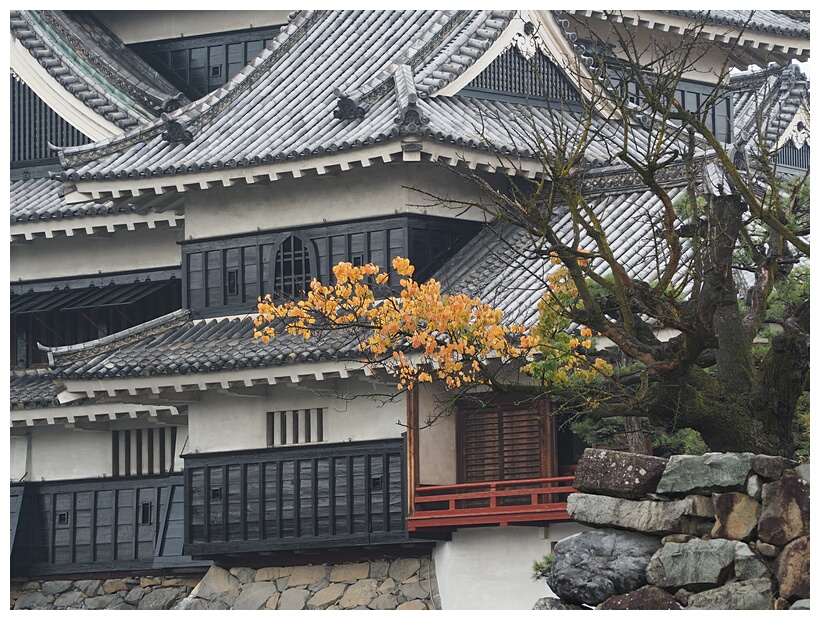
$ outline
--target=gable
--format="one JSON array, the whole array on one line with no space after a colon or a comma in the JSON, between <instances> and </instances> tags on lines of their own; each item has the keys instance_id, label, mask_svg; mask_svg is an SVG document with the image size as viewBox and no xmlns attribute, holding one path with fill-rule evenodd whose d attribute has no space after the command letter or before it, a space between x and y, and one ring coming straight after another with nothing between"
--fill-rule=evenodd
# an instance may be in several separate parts
<instances>
[{"instance_id":1,"label":"gable","mask_svg":"<svg viewBox=\"0 0 820 620\"><path fill-rule=\"evenodd\" d=\"M523 54L515 43L502 53L464 88L460 94L504 99L514 101L518 100L535 105L545 104L551 101L581 101L581 95L559 67L538 48Z\"/></svg>"}]
</instances>

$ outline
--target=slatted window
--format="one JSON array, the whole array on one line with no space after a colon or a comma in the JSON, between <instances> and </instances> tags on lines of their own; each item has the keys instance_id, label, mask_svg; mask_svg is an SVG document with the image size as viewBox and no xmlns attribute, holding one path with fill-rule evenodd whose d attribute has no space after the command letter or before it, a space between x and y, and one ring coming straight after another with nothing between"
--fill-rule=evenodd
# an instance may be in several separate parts
<instances>
[{"instance_id":1,"label":"slatted window","mask_svg":"<svg viewBox=\"0 0 820 620\"><path fill-rule=\"evenodd\" d=\"M272 446L278 446L321 442L325 441L326 431L324 409L320 408L306 409L268 412L267 417L267 445Z\"/></svg>"},{"instance_id":2,"label":"slatted window","mask_svg":"<svg viewBox=\"0 0 820 620\"><path fill-rule=\"evenodd\" d=\"M10 118L11 131L10 142L12 163L23 162L34 162L56 158L56 152L49 148L48 143L62 147L76 146L88 143L90 140L58 115L24 83L11 74L10 79Z\"/></svg>"},{"instance_id":3,"label":"slatted window","mask_svg":"<svg viewBox=\"0 0 820 620\"><path fill-rule=\"evenodd\" d=\"M504 407L500 406L477 409L463 409L459 411L461 449L459 454L461 482L478 482L538 478L544 475L544 417L537 407Z\"/></svg>"},{"instance_id":4,"label":"slatted window","mask_svg":"<svg viewBox=\"0 0 820 620\"><path fill-rule=\"evenodd\" d=\"M160 427L147 429L117 430L112 432L112 476L133 476L159 474L172 472L174 468L174 460L176 449L176 427Z\"/></svg>"},{"instance_id":5,"label":"slatted window","mask_svg":"<svg viewBox=\"0 0 820 620\"><path fill-rule=\"evenodd\" d=\"M475 91L480 95L500 95L505 98L525 100L534 105L542 104L549 100L558 101L581 101L580 94L556 64L539 52L531 59L527 59L513 49L509 49L498 57L467 85L466 90Z\"/></svg>"}]
</instances>

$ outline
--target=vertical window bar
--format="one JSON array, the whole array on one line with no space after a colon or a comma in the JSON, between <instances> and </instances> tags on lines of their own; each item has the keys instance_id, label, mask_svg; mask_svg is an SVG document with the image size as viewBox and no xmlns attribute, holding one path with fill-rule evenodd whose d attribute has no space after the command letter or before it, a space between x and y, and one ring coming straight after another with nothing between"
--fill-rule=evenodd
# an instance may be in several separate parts
<instances>
[{"instance_id":1,"label":"vertical window bar","mask_svg":"<svg viewBox=\"0 0 820 620\"><path fill-rule=\"evenodd\" d=\"M120 432L116 430L112 431L112 476L120 476L120 469L119 465L120 455L119 445L120 439Z\"/></svg>"},{"instance_id":2,"label":"vertical window bar","mask_svg":"<svg viewBox=\"0 0 820 620\"><path fill-rule=\"evenodd\" d=\"M154 461L154 434L153 429L147 429L147 474L155 474Z\"/></svg>"},{"instance_id":3,"label":"vertical window bar","mask_svg":"<svg viewBox=\"0 0 820 620\"><path fill-rule=\"evenodd\" d=\"M317 408L317 441L320 442L324 441L323 433L324 429L323 428L324 424L323 417L323 408Z\"/></svg>"},{"instance_id":4,"label":"vertical window bar","mask_svg":"<svg viewBox=\"0 0 820 620\"><path fill-rule=\"evenodd\" d=\"M287 412L283 411L280 414L280 445L287 445Z\"/></svg>"},{"instance_id":5,"label":"vertical window bar","mask_svg":"<svg viewBox=\"0 0 820 620\"><path fill-rule=\"evenodd\" d=\"M292 424L293 428L292 433L292 443L297 444L299 443L299 411L295 409L292 413Z\"/></svg>"},{"instance_id":6,"label":"vertical window bar","mask_svg":"<svg viewBox=\"0 0 820 620\"><path fill-rule=\"evenodd\" d=\"M304 432L305 442L308 443L314 440L311 435L311 420L312 410L307 408L304 412L305 417Z\"/></svg>"}]
</instances>

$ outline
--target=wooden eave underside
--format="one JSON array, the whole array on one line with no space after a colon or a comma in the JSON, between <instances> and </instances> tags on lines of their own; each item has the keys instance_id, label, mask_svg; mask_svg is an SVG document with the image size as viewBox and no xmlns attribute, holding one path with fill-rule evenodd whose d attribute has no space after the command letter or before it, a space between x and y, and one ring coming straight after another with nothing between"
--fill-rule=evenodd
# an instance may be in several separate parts
<instances>
[{"instance_id":1,"label":"wooden eave underside","mask_svg":"<svg viewBox=\"0 0 820 620\"><path fill-rule=\"evenodd\" d=\"M809 59L810 51L809 38L801 39L796 37L764 32L750 28L742 29L732 25L708 24L702 28L701 37L718 44L736 46L741 54L751 56L749 64L762 63L764 67L768 62L779 60L770 56L774 54L781 56L780 61L795 59L805 61ZM597 10L571 10L566 13L606 20L614 17L618 22L674 34L682 34L692 29L692 20L685 17L658 12L631 10L615 12L608 12ZM740 60L737 54L734 60Z\"/></svg>"},{"instance_id":2,"label":"wooden eave underside","mask_svg":"<svg viewBox=\"0 0 820 620\"><path fill-rule=\"evenodd\" d=\"M55 218L48 220L36 220L28 222L13 223L10 228L11 243L28 242L40 237L48 239L61 236L70 237L78 235L89 235L112 234L119 231L133 231L138 229L179 228L184 227L184 215L170 213L150 213L145 215L133 214L108 215L96 217L77 217Z\"/></svg>"},{"instance_id":3,"label":"wooden eave underside","mask_svg":"<svg viewBox=\"0 0 820 620\"><path fill-rule=\"evenodd\" d=\"M267 397L267 387L280 384L298 385L306 381L321 381L340 378L344 380L354 374L371 375L373 370L359 362L351 361L333 361L327 362L304 363L203 373L172 374L141 377L127 377L107 379L67 379L62 381L67 390L59 395L61 402L89 398L105 397L125 400L138 397L167 402L185 403L198 400L198 392L214 391L230 396L260 398Z\"/></svg>"},{"instance_id":4,"label":"wooden eave underside","mask_svg":"<svg viewBox=\"0 0 820 620\"><path fill-rule=\"evenodd\" d=\"M239 185L265 184L279 180L332 174L357 168L365 168L384 163L430 161L454 166L465 165L472 170L478 169L490 172L521 173L533 178L544 170L539 160L509 157L509 161L500 162L498 155L492 152L460 149L424 138L415 137L411 139L397 140L373 147L290 161L211 170L193 173L97 181L75 181L77 191L66 196L66 202L73 203L154 193L181 192Z\"/></svg>"},{"instance_id":5,"label":"wooden eave underside","mask_svg":"<svg viewBox=\"0 0 820 620\"><path fill-rule=\"evenodd\" d=\"M178 416L182 414L177 407L168 405L152 405L124 403L107 403L60 407L46 407L30 409L12 409L10 415L10 428L50 425L61 425L88 422L106 422L127 419L157 418L161 416Z\"/></svg>"}]
</instances>

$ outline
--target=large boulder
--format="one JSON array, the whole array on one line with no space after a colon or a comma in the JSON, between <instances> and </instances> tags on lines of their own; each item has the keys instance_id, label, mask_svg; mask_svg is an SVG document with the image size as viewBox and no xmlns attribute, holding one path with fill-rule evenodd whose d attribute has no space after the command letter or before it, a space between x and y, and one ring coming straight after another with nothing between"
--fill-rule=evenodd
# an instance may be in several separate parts
<instances>
[{"instance_id":1,"label":"large boulder","mask_svg":"<svg viewBox=\"0 0 820 620\"><path fill-rule=\"evenodd\" d=\"M567 510L570 516L579 523L595 527L617 527L645 533L661 535L675 533L696 534L698 525L703 519L692 515L697 509L689 498L669 502L639 501L576 492L568 497Z\"/></svg>"},{"instance_id":2,"label":"large boulder","mask_svg":"<svg viewBox=\"0 0 820 620\"><path fill-rule=\"evenodd\" d=\"M657 487L657 492L661 494L682 494L695 493L708 494L715 492L745 491L747 478L751 472L754 455L750 453L708 453L701 456L683 455L675 455L671 457Z\"/></svg>"},{"instance_id":3,"label":"large boulder","mask_svg":"<svg viewBox=\"0 0 820 620\"><path fill-rule=\"evenodd\" d=\"M554 611L577 610L583 609L581 606L566 603L560 599L551 597L545 597L537 600L532 609L535 610L547 610Z\"/></svg>"},{"instance_id":4,"label":"large boulder","mask_svg":"<svg viewBox=\"0 0 820 620\"><path fill-rule=\"evenodd\" d=\"M773 608L773 594L771 581L767 579L756 579L747 581L738 581L720 587L689 595L687 601L686 610L768 610Z\"/></svg>"},{"instance_id":5,"label":"large boulder","mask_svg":"<svg viewBox=\"0 0 820 620\"><path fill-rule=\"evenodd\" d=\"M758 525L758 536L760 540L774 545L783 546L797 538L808 534L810 524L809 483L795 469L784 471L776 487L776 495L765 503Z\"/></svg>"},{"instance_id":6,"label":"large boulder","mask_svg":"<svg viewBox=\"0 0 820 620\"><path fill-rule=\"evenodd\" d=\"M716 522L711 533L712 537L746 541L751 540L756 532L761 510L759 502L744 493L731 492L714 495L714 506Z\"/></svg>"},{"instance_id":7,"label":"large boulder","mask_svg":"<svg viewBox=\"0 0 820 620\"><path fill-rule=\"evenodd\" d=\"M639 588L646 584L645 570L650 559L660 546L660 538L638 533L607 529L586 531L561 540L555 545L554 558L547 581L551 591L566 602L595 606L618 594L623 594Z\"/></svg>"},{"instance_id":8,"label":"large boulder","mask_svg":"<svg viewBox=\"0 0 820 620\"><path fill-rule=\"evenodd\" d=\"M613 596L597 607L601 610L676 610L681 609L681 606L671 594L655 586L647 585L635 591L626 594Z\"/></svg>"},{"instance_id":9,"label":"large boulder","mask_svg":"<svg viewBox=\"0 0 820 620\"><path fill-rule=\"evenodd\" d=\"M810 590L810 537L806 536L794 540L785 547L775 562L775 573L780 586L780 596L790 601L809 598Z\"/></svg>"},{"instance_id":10,"label":"large boulder","mask_svg":"<svg viewBox=\"0 0 820 620\"><path fill-rule=\"evenodd\" d=\"M722 585L733 572L737 544L733 541L720 539L709 540L693 539L685 543L668 543L655 553L647 565L646 576L648 583L664 588L683 588L699 590Z\"/></svg>"},{"instance_id":11,"label":"large boulder","mask_svg":"<svg viewBox=\"0 0 820 620\"><path fill-rule=\"evenodd\" d=\"M573 485L580 492L630 499L641 499L654 492L667 464L667 459L645 455L609 450L587 448L584 452L578 464Z\"/></svg>"}]
</instances>

